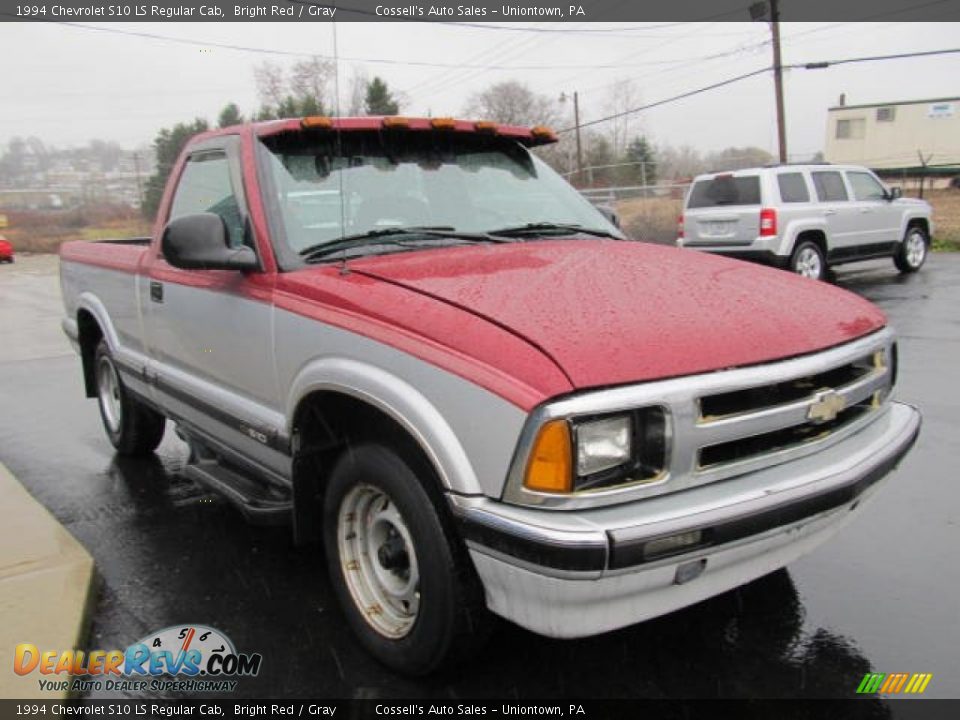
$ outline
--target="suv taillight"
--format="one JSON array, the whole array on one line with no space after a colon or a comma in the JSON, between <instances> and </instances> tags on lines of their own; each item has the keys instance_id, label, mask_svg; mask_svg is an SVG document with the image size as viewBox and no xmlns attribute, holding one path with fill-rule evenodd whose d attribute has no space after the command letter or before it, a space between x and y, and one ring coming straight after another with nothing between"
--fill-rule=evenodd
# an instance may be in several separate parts
<instances>
[{"instance_id":1,"label":"suv taillight","mask_svg":"<svg viewBox=\"0 0 960 720\"><path fill-rule=\"evenodd\" d=\"M763 208L760 213L760 236L777 236L777 211L772 208Z\"/></svg>"},{"instance_id":2,"label":"suv taillight","mask_svg":"<svg viewBox=\"0 0 960 720\"><path fill-rule=\"evenodd\" d=\"M677 217L677 234L678 238L684 238L684 217L682 214Z\"/></svg>"}]
</instances>

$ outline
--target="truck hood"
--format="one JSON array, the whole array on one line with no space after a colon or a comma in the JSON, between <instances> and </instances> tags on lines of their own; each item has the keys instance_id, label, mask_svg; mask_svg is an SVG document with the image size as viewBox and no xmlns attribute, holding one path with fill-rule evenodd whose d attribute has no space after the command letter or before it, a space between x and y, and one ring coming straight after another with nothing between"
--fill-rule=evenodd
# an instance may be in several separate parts
<instances>
[{"instance_id":1,"label":"truck hood","mask_svg":"<svg viewBox=\"0 0 960 720\"><path fill-rule=\"evenodd\" d=\"M876 306L849 292L779 270L691 251L638 242L593 240L543 240L506 245L458 247L366 258L351 262L351 270L449 304L480 317L527 341L548 356L578 389L665 378L765 362L805 354L846 342L884 327L885 317Z\"/></svg>"}]
</instances>

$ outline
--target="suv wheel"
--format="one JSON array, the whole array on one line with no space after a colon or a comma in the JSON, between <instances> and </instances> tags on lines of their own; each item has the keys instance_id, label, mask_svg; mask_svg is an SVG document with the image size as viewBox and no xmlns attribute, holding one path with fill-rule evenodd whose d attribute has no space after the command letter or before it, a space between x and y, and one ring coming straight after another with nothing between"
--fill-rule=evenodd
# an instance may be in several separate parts
<instances>
[{"instance_id":1,"label":"suv wheel","mask_svg":"<svg viewBox=\"0 0 960 720\"><path fill-rule=\"evenodd\" d=\"M101 340L96 350L94 362L97 397L104 428L111 442L119 454L129 456L150 454L161 443L165 428L165 417L138 401L126 390L105 340Z\"/></svg>"},{"instance_id":2,"label":"suv wheel","mask_svg":"<svg viewBox=\"0 0 960 720\"><path fill-rule=\"evenodd\" d=\"M924 263L928 252L928 239L924 230L918 226L911 226L907 231L903 241L894 258L895 266L903 273L917 272Z\"/></svg>"},{"instance_id":3,"label":"suv wheel","mask_svg":"<svg viewBox=\"0 0 960 720\"><path fill-rule=\"evenodd\" d=\"M419 478L409 463L392 449L375 443L348 448L334 467L325 493L323 533L329 574L350 626L366 649L383 663L400 672L416 675L429 673L471 653L486 638L489 621L482 590L469 559L437 499L431 497L424 484L433 478Z\"/></svg>"},{"instance_id":4,"label":"suv wheel","mask_svg":"<svg viewBox=\"0 0 960 720\"><path fill-rule=\"evenodd\" d=\"M822 251L818 245L811 241L803 241L797 245L791 257L790 266L793 271L802 276L817 280L824 279L826 272L826 262Z\"/></svg>"}]
</instances>

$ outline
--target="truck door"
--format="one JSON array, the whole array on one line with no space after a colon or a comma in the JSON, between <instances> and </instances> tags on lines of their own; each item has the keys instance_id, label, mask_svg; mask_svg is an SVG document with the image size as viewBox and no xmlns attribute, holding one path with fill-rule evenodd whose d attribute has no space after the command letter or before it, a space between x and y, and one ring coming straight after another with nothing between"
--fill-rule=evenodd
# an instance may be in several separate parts
<instances>
[{"instance_id":1,"label":"truck door","mask_svg":"<svg viewBox=\"0 0 960 720\"><path fill-rule=\"evenodd\" d=\"M272 314L273 275L254 272L177 269L165 261L156 242L155 255L141 283L141 306L145 308L146 333L151 364L147 376L154 383L157 400L200 428L250 455L250 443L268 445L277 426L278 393L273 361ZM194 147L182 169L166 221L191 214L210 211L224 218L232 245L249 244L256 249L250 233L239 158L239 138L228 135Z\"/></svg>"}]
</instances>

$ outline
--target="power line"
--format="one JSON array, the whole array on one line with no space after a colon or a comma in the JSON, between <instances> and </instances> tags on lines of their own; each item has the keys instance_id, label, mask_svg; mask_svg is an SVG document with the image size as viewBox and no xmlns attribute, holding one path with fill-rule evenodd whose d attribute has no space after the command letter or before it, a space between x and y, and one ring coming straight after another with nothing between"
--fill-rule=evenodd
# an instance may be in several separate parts
<instances>
[{"instance_id":1,"label":"power line","mask_svg":"<svg viewBox=\"0 0 960 720\"><path fill-rule=\"evenodd\" d=\"M429 61L401 60L350 56L340 56L339 61L407 66L428 67L467 70L504 70L519 71L616 69L622 67L643 67L654 65L667 64L673 61L656 61L636 63L613 62L590 65L579 64L563 65L552 64L546 65L477 64L467 65L460 63L444 63ZM140 31L88 25L66 21L59 21L54 24L90 31L100 32L208 48L212 47L241 52L278 56L335 60L333 56L320 53L283 50L192 39Z\"/></svg>"},{"instance_id":2,"label":"power line","mask_svg":"<svg viewBox=\"0 0 960 720\"><path fill-rule=\"evenodd\" d=\"M769 71L772 67L766 67L712 84L652 103L610 115L594 120L580 124L580 128L587 127L666 104L741 81ZM569 127L558 131L558 133L564 133L572 131L576 127Z\"/></svg>"},{"instance_id":3,"label":"power line","mask_svg":"<svg viewBox=\"0 0 960 720\"><path fill-rule=\"evenodd\" d=\"M793 69L822 69L836 65L875 61L933 56L960 53L960 48L902 53L888 55L870 56L827 61L819 61L803 63L796 63L783 66Z\"/></svg>"},{"instance_id":4,"label":"power line","mask_svg":"<svg viewBox=\"0 0 960 720\"><path fill-rule=\"evenodd\" d=\"M610 115L584 123L579 124L581 128L597 124L660 106L744 80L771 70L771 65L763 68L750 72L649 104ZM960 53L960 48L947 49L862 57L784 65L785 68L798 69L821 69L836 65L887 60L934 56ZM557 132L564 133L572 131L575 127L568 127Z\"/></svg>"}]
</instances>

